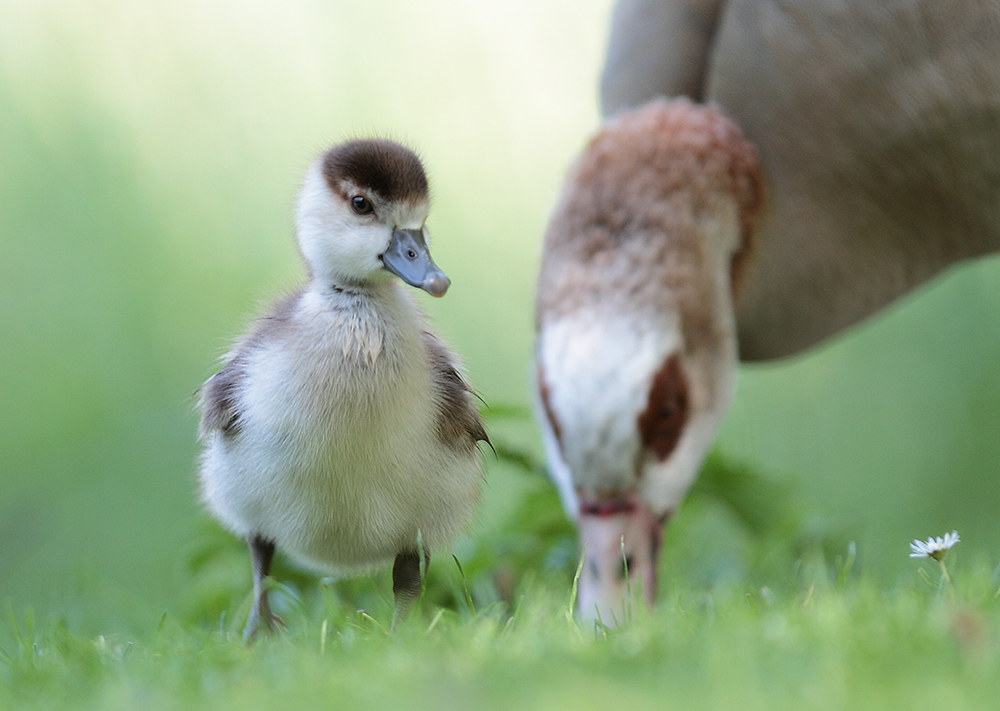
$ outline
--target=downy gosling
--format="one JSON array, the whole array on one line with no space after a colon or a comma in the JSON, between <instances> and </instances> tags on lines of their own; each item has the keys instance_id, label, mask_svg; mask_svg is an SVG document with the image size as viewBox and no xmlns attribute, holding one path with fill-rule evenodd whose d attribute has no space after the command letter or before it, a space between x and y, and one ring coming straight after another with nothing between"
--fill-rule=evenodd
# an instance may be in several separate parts
<instances>
[{"instance_id":1,"label":"downy gosling","mask_svg":"<svg viewBox=\"0 0 1000 711\"><path fill-rule=\"evenodd\" d=\"M363 571L393 560L394 626L402 620L421 587L420 558L429 559L429 548L445 544L468 521L477 499L481 477L478 442L489 440L455 354L431 331L422 312L400 280L440 298L451 282L432 260L427 247L428 185L422 163L413 152L393 141L352 140L330 148L310 165L295 212L297 241L308 270L307 285L276 302L228 355L225 366L202 385L200 435L206 445L199 464L203 498L214 515L229 529L247 540L252 561L254 601L243 635L246 641L281 622L271 611L265 582L276 547L306 566L325 572Z\"/></svg>"}]
</instances>

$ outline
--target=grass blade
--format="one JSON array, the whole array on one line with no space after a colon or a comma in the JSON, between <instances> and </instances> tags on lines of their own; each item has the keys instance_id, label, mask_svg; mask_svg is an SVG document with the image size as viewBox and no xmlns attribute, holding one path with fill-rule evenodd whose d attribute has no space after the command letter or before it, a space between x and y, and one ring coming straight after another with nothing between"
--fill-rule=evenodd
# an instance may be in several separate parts
<instances>
[{"instance_id":1,"label":"grass blade","mask_svg":"<svg viewBox=\"0 0 1000 711\"><path fill-rule=\"evenodd\" d=\"M469 588L467 579L462 566L456 555L452 554L453 559L459 571L462 581L465 601L471 615L475 616L476 612L474 602Z\"/></svg>"},{"instance_id":2,"label":"grass blade","mask_svg":"<svg viewBox=\"0 0 1000 711\"><path fill-rule=\"evenodd\" d=\"M578 585L584 562L586 550L585 544L580 555L579 561L575 572L572 584L570 597L566 612L567 619L574 622L574 617L578 592Z\"/></svg>"}]
</instances>

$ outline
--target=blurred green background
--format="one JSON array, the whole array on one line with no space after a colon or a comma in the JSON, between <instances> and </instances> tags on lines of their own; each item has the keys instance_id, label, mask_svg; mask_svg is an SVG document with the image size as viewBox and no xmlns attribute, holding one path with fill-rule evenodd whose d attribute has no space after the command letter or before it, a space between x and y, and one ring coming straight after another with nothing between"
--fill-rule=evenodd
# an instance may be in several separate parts
<instances>
[{"instance_id":1,"label":"blurred green background","mask_svg":"<svg viewBox=\"0 0 1000 711\"><path fill-rule=\"evenodd\" d=\"M259 304L296 282L300 268L291 237L291 211L302 172L319 149L348 136L378 134L406 141L424 157L435 196L430 219L435 259L454 281L447 299L423 301L447 339L464 355L471 378L488 403L527 403L532 337L532 296L541 235L565 169L598 123L596 89L611 1L475 0L257 3L226 0L130 1L5 0L0 7L0 599L100 620L143 618L174 603L184 583L183 551L205 515L197 502L194 393ZM998 487L1000 404L1000 263L990 258L955 270L839 339L793 362L744 368L718 448L771 478L798 484L804 515L855 537L867 566L892 578L906 566L907 540L958 529L967 548L995 552L1000 542ZM494 465L475 533L516 510L524 477ZM533 425L495 424L501 437L539 451Z\"/></svg>"}]
</instances>

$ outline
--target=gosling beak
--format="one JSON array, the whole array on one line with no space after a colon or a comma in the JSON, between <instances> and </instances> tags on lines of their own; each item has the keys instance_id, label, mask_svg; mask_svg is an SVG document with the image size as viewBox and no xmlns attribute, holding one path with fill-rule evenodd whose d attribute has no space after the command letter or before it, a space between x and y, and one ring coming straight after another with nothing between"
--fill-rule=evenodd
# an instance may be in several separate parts
<instances>
[{"instance_id":1,"label":"gosling beak","mask_svg":"<svg viewBox=\"0 0 1000 711\"><path fill-rule=\"evenodd\" d=\"M405 230L397 227L394 230L388 246L382 257L384 268L399 277L409 285L421 288L436 297L442 297L450 286L450 280L435 264L430 255L421 230Z\"/></svg>"},{"instance_id":2,"label":"gosling beak","mask_svg":"<svg viewBox=\"0 0 1000 711\"><path fill-rule=\"evenodd\" d=\"M656 597L657 585L656 571L662 524L640 501L633 497L581 503L579 525L581 541L585 549L583 565L579 582L578 602L580 616L587 620L600 620L605 626L614 627L623 624L629 617L628 611L635 600L641 598L651 608Z\"/></svg>"}]
</instances>

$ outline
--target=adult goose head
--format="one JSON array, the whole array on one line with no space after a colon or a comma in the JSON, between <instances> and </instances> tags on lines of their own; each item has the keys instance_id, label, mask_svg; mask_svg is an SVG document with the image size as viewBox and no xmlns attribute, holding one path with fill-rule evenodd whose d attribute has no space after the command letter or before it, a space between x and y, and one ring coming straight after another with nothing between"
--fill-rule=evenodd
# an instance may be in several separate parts
<instances>
[{"instance_id":1,"label":"adult goose head","mask_svg":"<svg viewBox=\"0 0 1000 711\"><path fill-rule=\"evenodd\" d=\"M622 614L613 607L626 588L626 573L639 576L647 599L655 595L655 567L662 523L676 507L697 472L730 400L738 358L732 295L762 189L756 155L735 126L718 111L682 100L656 102L612 119L593 140L570 173L547 234L539 281L537 376L549 460L567 508L577 519L586 549L580 592L580 609L609 621Z\"/></svg>"}]
</instances>

